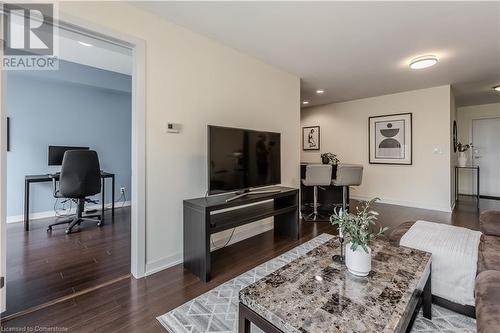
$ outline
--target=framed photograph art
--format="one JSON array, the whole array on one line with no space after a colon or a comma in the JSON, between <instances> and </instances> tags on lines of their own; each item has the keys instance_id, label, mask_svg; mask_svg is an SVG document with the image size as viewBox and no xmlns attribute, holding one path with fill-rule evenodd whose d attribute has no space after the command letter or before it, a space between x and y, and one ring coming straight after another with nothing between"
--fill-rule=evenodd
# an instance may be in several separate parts
<instances>
[{"instance_id":1,"label":"framed photograph art","mask_svg":"<svg viewBox=\"0 0 500 333\"><path fill-rule=\"evenodd\" d=\"M385 164L408 165L412 164L412 113L403 113L401 114L395 114L369 117L369 164Z\"/></svg>"},{"instance_id":2,"label":"framed photograph art","mask_svg":"<svg viewBox=\"0 0 500 333\"><path fill-rule=\"evenodd\" d=\"M320 126L311 126L309 127L304 127L302 128L303 134L303 150L320 150Z\"/></svg>"}]
</instances>

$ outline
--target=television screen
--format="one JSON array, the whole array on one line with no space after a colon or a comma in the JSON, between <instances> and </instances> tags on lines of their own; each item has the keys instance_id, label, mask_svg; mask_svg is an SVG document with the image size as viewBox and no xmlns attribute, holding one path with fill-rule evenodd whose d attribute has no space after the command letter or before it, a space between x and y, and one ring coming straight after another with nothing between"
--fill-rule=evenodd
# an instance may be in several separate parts
<instances>
[{"instance_id":1,"label":"television screen","mask_svg":"<svg viewBox=\"0 0 500 333\"><path fill-rule=\"evenodd\" d=\"M208 126L208 163L209 193L212 194L277 184L281 183L280 150L280 133L267 132L215 126Z\"/></svg>"}]
</instances>

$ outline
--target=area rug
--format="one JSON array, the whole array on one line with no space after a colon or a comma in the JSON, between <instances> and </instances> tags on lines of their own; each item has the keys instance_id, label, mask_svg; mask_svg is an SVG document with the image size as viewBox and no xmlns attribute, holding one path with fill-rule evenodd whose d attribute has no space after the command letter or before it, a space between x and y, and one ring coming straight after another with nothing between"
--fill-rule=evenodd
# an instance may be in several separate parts
<instances>
[{"instance_id":1,"label":"area rug","mask_svg":"<svg viewBox=\"0 0 500 333\"><path fill-rule=\"evenodd\" d=\"M248 271L233 279L226 282L167 313L156 318L170 333L236 333L238 321L238 294L240 290L289 263L329 240L334 236L327 234L323 234L311 240L294 248L287 252ZM440 307L433 305L433 317L432 321L424 318L420 312L413 326L412 332L476 332L476 324L474 319L461 315ZM252 332L262 332L252 325Z\"/></svg>"}]
</instances>

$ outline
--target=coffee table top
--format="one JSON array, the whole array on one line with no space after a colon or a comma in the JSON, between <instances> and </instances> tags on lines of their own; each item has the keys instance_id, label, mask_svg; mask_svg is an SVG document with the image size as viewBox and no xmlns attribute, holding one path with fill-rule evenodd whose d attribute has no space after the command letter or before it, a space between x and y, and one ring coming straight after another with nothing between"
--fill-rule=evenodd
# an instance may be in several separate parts
<instances>
[{"instance_id":1,"label":"coffee table top","mask_svg":"<svg viewBox=\"0 0 500 333\"><path fill-rule=\"evenodd\" d=\"M385 241L377 240L372 243L372 270L367 277L357 277L349 273L345 266L332 262L332 255L339 253L339 239L335 237L273 273L240 291L239 301L284 332L318 333L352 331L390 332L399 331L412 315L417 301L430 273L431 254L425 252L404 247L396 247Z\"/></svg>"}]
</instances>

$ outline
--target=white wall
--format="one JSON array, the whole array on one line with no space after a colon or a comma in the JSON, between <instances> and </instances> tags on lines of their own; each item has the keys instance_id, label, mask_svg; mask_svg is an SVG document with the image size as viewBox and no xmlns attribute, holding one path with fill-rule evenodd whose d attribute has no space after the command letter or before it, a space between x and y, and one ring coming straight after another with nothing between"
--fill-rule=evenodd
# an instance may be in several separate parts
<instances>
[{"instance_id":1,"label":"white wall","mask_svg":"<svg viewBox=\"0 0 500 333\"><path fill-rule=\"evenodd\" d=\"M321 125L321 151L316 153L302 151L301 160L307 162L319 162L321 152L332 152L338 154L342 162L364 164L363 184L359 187L353 187L351 195L363 199L378 197L385 202L445 211L450 211L451 193L450 142L451 138L450 127L451 88L449 85L437 87L320 106L303 109L301 113L301 126ZM368 116L408 112L413 113L413 165L409 166L368 164Z\"/></svg>"},{"instance_id":2,"label":"white wall","mask_svg":"<svg viewBox=\"0 0 500 333\"><path fill-rule=\"evenodd\" d=\"M461 107L457 108L457 113L458 135L459 141L465 144L473 142L472 133L472 121L476 119L495 118L500 117L500 103L494 103L492 104L487 104ZM460 173L459 193L466 194L471 194L475 193L475 176L471 170L461 170ZM469 163L472 157L472 152L470 149L468 152Z\"/></svg>"},{"instance_id":3,"label":"white wall","mask_svg":"<svg viewBox=\"0 0 500 333\"><path fill-rule=\"evenodd\" d=\"M146 270L150 273L179 262L182 257L182 199L203 196L207 188L206 151L207 147L206 124L213 124L282 132L282 182L286 185L298 186L300 134L300 90L299 78L209 39L168 22L161 18L122 3L78 3L64 2L59 6L62 12L120 32L132 35L144 40L146 44L146 102L147 106L146 117L146 201ZM164 127L168 121L182 123L182 134L167 134ZM260 228L253 228L253 234L269 228L269 224L261 223Z\"/></svg>"}]
</instances>

